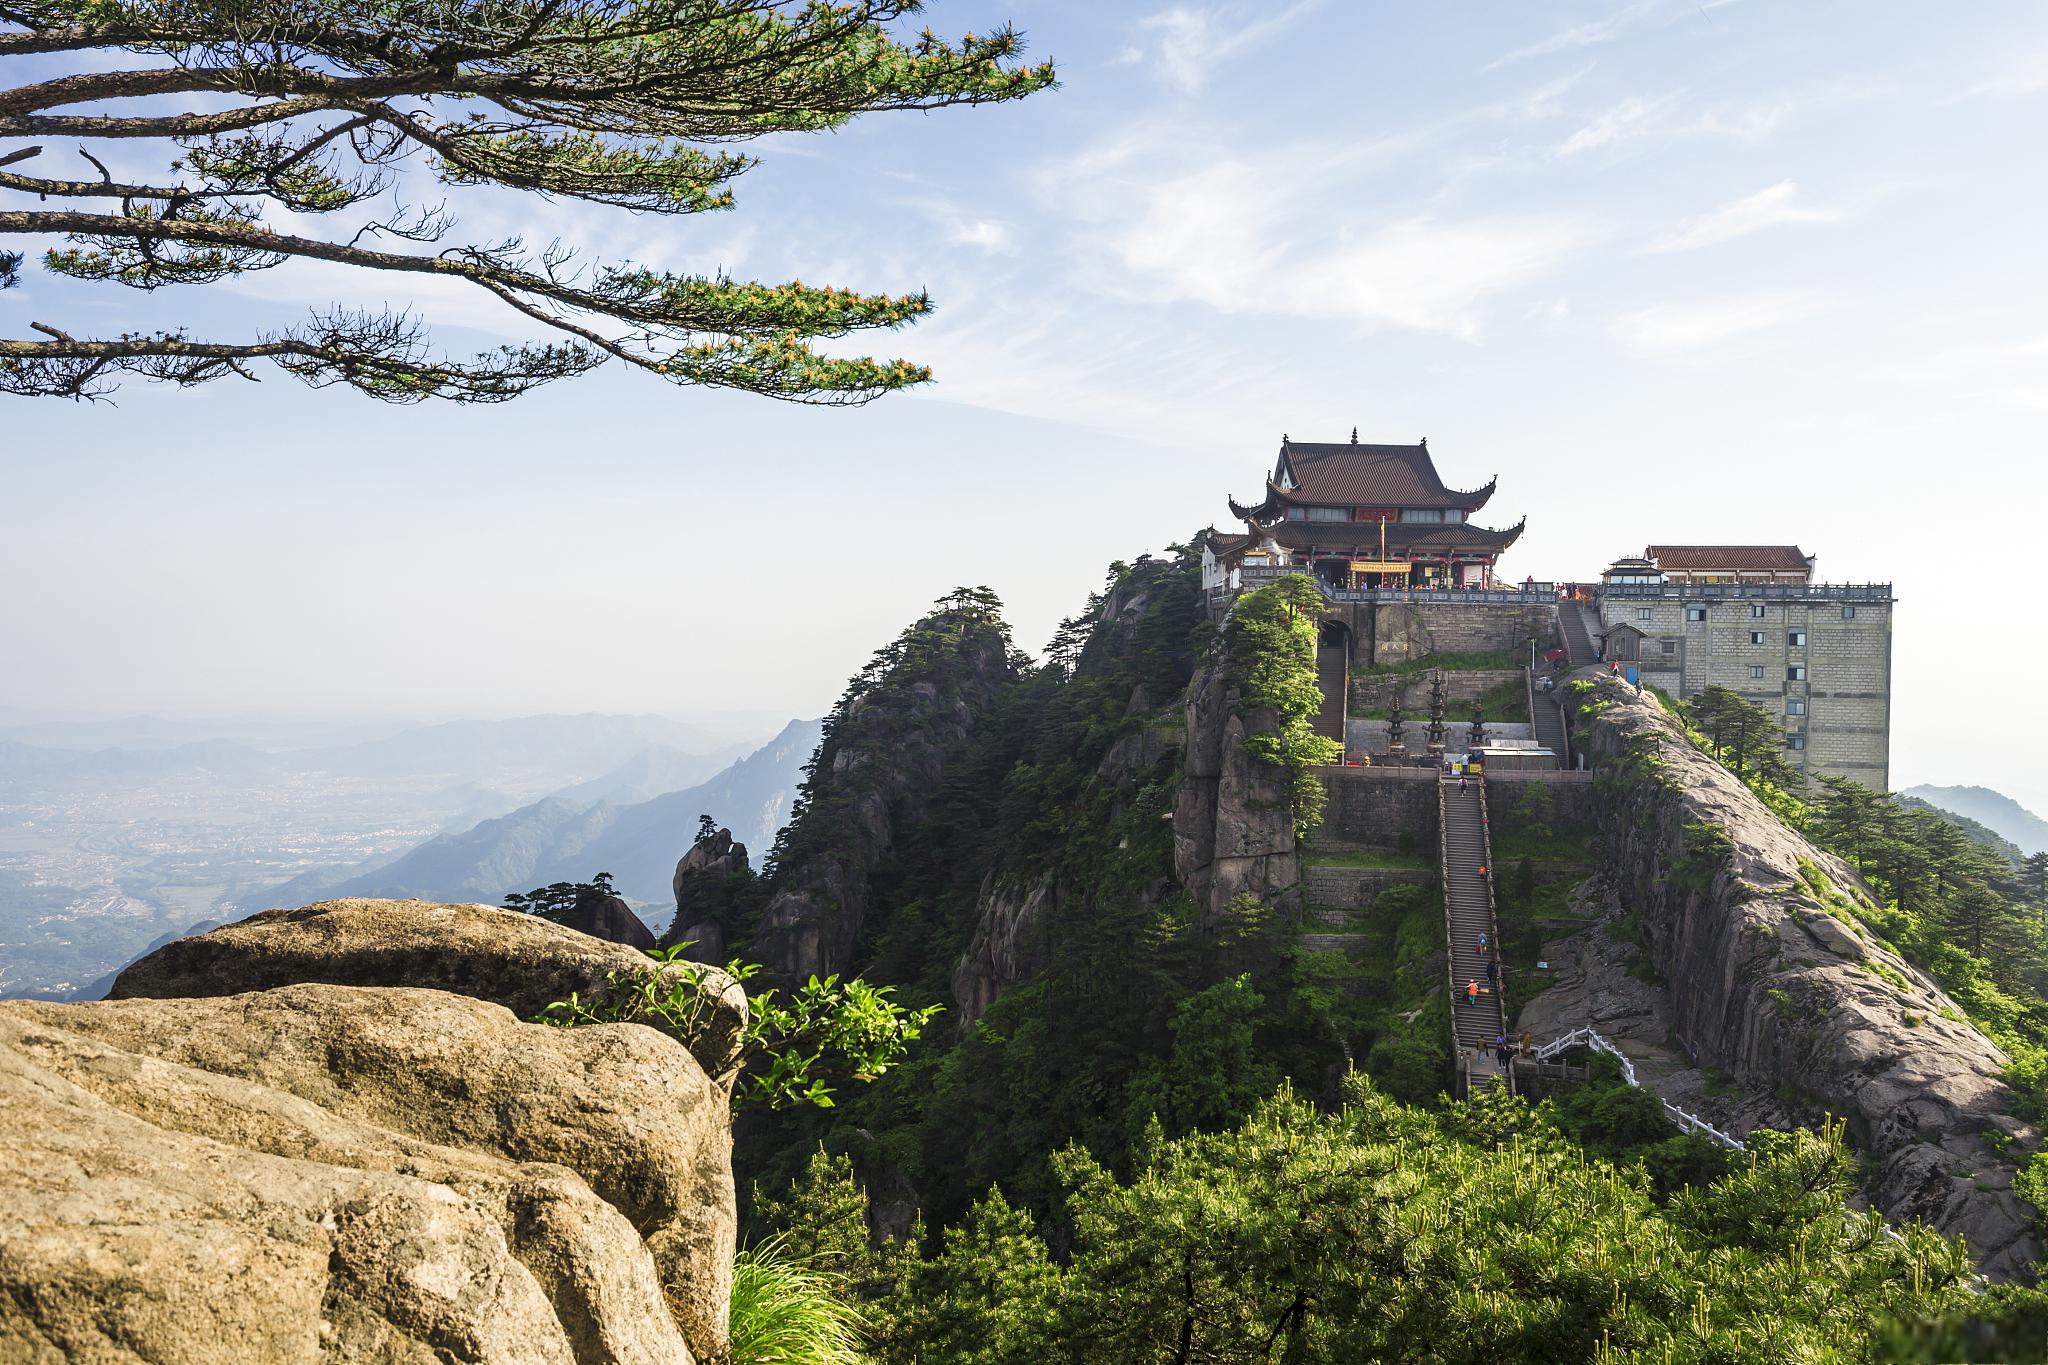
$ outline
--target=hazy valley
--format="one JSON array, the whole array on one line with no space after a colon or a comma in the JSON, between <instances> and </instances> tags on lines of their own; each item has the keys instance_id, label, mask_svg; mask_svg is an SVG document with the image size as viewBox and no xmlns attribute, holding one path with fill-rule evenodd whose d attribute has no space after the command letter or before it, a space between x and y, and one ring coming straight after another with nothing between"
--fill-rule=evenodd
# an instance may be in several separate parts
<instances>
[{"instance_id":1,"label":"hazy valley","mask_svg":"<svg viewBox=\"0 0 2048 1365\"><path fill-rule=\"evenodd\" d=\"M758 838L779 828L808 748L795 724L781 738L805 748L794 760L754 762L720 788L714 780L774 735L773 725L689 725L661 718L582 715L475 721L352 733L333 727L215 727L147 718L89 724L20 724L0 729L0 994L66 996L90 984L161 937L277 904L296 904L397 863L422 895L494 901L507 889L602 870L576 861L584 842L621 859L622 884L635 901L660 900L667 880L644 872L686 850L699 810L649 802L715 782L704 798L736 803L711 813ZM627 881L626 863L643 873Z\"/></svg>"}]
</instances>

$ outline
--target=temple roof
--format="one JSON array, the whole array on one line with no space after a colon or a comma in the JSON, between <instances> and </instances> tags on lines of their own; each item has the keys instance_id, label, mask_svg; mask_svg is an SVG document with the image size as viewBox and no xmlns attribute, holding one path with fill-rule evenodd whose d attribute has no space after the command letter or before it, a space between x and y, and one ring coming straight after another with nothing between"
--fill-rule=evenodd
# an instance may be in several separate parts
<instances>
[{"instance_id":1,"label":"temple roof","mask_svg":"<svg viewBox=\"0 0 2048 1365\"><path fill-rule=\"evenodd\" d=\"M1254 537L1248 533L1221 533L1211 526L1206 533L1206 540L1213 554L1221 557L1245 548L1253 543Z\"/></svg>"},{"instance_id":2,"label":"temple roof","mask_svg":"<svg viewBox=\"0 0 2048 1365\"><path fill-rule=\"evenodd\" d=\"M1697 545L1651 545L1645 552L1664 572L1808 572L1812 566L1810 559L1797 545L1735 546Z\"/></svg>"},{"instance_id":3,"label":"temple roof","mask_svg":"<svg viewBox=\"0 0 2048 1365\"><path fill-rule=\"evenodd\" d=\"M1350 548L1377 556L1381 542L1380 527L1385 525L1385 546L1389 556L1462 551L1479 553L1504 551L1521 536L1526 521L1501 531L1467 524L1444 524L1436 525L1403 523L1281 521L1266 531L1278 545L1289 548Z\"/></svg>"},{"instance_id":4,"label":"temple roof","mask_svg":"<svg viewBox=\"0 0 2048 1365\"><path fill-rule=\"evenodd\" d=\"M1478 509L1491 497L1498 479L1476 490L1462 491L1447 488L1436 472L1425 441L1412 446L1295 442L1284 439L1269 490L1291 503L1322 505ZM1292 488L1282 489L1283 476L1291 476Z\"/></svg>"}]
</instances>

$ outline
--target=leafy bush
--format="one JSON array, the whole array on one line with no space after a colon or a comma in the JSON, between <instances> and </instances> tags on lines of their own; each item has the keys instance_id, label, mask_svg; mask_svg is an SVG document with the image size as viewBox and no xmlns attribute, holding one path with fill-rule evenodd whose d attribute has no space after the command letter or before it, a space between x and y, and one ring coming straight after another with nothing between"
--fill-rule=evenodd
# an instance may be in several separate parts
<instances>
[{"instance_id":1,"label":"leafy bush","mask_svg":"<svg viewBox=\"0 0 2048 1365\"><path fill-rule=\"evenodd\" d=\"M748 1025L723 1066L707 1065L717 1075L741 1071L733 1092L734 1108L833 1107L833 1081L872 1081L899 1061L940 1007L906 1011L891 1000L893 990L855 979L842 982L836 976L812 977L783 1003L775 990L760 990L750 996ZM687 1045L699 1043L723 982L711 982L704 967L681 957L689 943L650 953L664 966L636 972L612 972L596 998L585 1002L578 993L545 1007L534 1021L559 1027L635 1021L658 1028ZM724 971L742 984L754 978L761 968L734 960Z\"/></svg>"}]
</instances>

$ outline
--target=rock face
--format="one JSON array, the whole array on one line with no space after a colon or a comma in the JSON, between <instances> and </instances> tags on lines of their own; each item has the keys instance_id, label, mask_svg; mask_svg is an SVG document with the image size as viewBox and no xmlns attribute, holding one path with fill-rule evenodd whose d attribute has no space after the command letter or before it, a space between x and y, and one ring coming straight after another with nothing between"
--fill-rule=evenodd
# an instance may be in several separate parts
<instances>
[{"instance_id":1,"label":"rock face","mask_svg":"<svg viewBox=\"0 0 2048 1365\"><path fill-rule=\"evenodd\" d=\"M290 910L270 910L206 934L174 941L128 967L116 979L109 999L216 996L308 982L358 986L404 986L451 992L502 1005L524 1020L574 992L588 999L602 990L611 972L641 972L657 967L643 953L532 916L481 905L441 905L415 901L341 900ZM731 1085L733 1055L747 1020L745 994L738 984L714 969L708 977L717 1000L704 1034L691 1045L699 1062L720 1084Z\"/></svg>"},{"instance_id":2,"label":"rock face","mask_svg":"<svg viewBox=\"0 0 2048 1365\"><path fill-rule=\"evenodd\" d=\"M1686 742L1655 702L1612 679L1599 679L1593 694L1599 714L1581 711L1600 778L1599 819L1620 904L1638 916L1646 955L1667 983L1670 1025L1698 1064L1725 1072L1750 1093L1794 1092L1810 1106L1848 1117L1852 1139L1870 1161L1869 1197L1893 1219L1918 1218L1968 1239L1988 1275L2024 1276L2039 1253L2031 1217L2009 1189L2015 1157L2038 1147L2041 1135L2011 1114L2000 1049L1965 1022L1955 1003L1850 914L1854 897L1867 894L1853 870L1786 827L1731 773Z\"/></svg>"},{"instance_id":3,"label":"rock face","mask_svg":"<svg viewBox=\"0 0 2048 1365\"><path fill-rule=\"evenodd\" d=\"M829 724L804 795L808 807L800 817L752 948L770 971L788 980L844 971L850 964L868 913L871 875L890 861L899 831L923 821L938 798L946 768L966 747L997 695L1015 676L1007 639L994 617L974 610L946 608L919 622L896 646L889 667L863 677Z\"/></svg>"},{"instance_id":4,"label":"rock face","mask_svg":"<svg viewBox=\"0 0 2048 1365\"><path fill-rule=\"evenodd\" d=\"M579 897L564 926L588 935L643 951L656 947L656 938L624 899L616 895L588 895Z\"/></svg>"},{"instance_id":5,"label":"rock face","mask_svg":"<svg viewBox=\"0 0 2048 1365\"><path fill-rule=\"evenodd\" d=\"M0 1001L0 1358L11 1360L289 1361L684 1362L721 1355L735 1230L727 1095L683 1045L634 1023L558 1029L524 1022L505 1006L441 989L273 982L287 953L215 951L207 999L130 998L74 1005ZM398 903L356 915L413 916L425 944L473 910L527 923L509 912ZM233 979L235 969L267 978L263 989ZM160 962L141 976L163 985L171 976ZM452 951L475 953L454 933Z\"/></svg>"},{"instance_id":6,"label":"rock face","mask_svg":"<svg viewBox=\"0 0 2048 1365\"><path fill-rule=\"evenodd\" d=\"M1213 922L1236 897L1245 893L1285 908L1298 898L1299 858L1284 781L1279 770L1251 758L1243 745L1247 735L1275 732L1278 718L1268 710L1241 715L1236 693L1227 680L1228 660L1220 657L1196 675L1187 692L1184 773L1173 816L1175 876L1194 898L1199 912Z\"/></svg>"},{"instance_id":7,"label":"rock face","mask_svg":"<svg viewBox=\"0 0 2048 1365\"><path fill-rule=\"evenodd\" d=\"M750 875L747 846L734 840L730 829L721 829L697 841L677 864L672 881L676 910L670 925L660 941L665 948L688 942L688 956L695 960L718 964L726 960L737 889Z\"/></svg>"},{"instance_id":8,"label":"rock face","mask_svg":"<svg viewBox=\"0 0 2048 1365\"><path fill-rule=\"evenodd\" d=\"M1062 896L1072 897L1078 893L1050 871L1020 882L1007 880L992 872L984 878L977 900L974 933L953 974L952 989L958 1009L958 1030L966 1032L1008 988L1033 977L1045 961L1046 949L1041 930L1059 908Z\"/></svg>"}]
</instances>

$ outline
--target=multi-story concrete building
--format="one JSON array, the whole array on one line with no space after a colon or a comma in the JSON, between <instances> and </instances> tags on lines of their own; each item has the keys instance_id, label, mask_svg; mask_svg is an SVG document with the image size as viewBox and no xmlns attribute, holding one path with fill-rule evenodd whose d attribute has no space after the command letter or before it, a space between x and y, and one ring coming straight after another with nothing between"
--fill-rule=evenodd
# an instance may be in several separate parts
<instances>
[{"instance_id":1,"label":"multi-story concrete building","mask_svg":"<svg viewBox=\"0 0 2048 1365\"><path fill-rule=\"evenodd\" d=\"M1890 584L1830 584L1813 580L1814 559L1795 546L1651 546L1640 556L1616 561L1605 573L1599 597L1603 657L1639 668L1644 682L1686 699L1717 683L1782 717L1788 762L1809 775L1845 776L1878 790L1888 790L1893 598Z\"/></svg>"}]
</instances>

